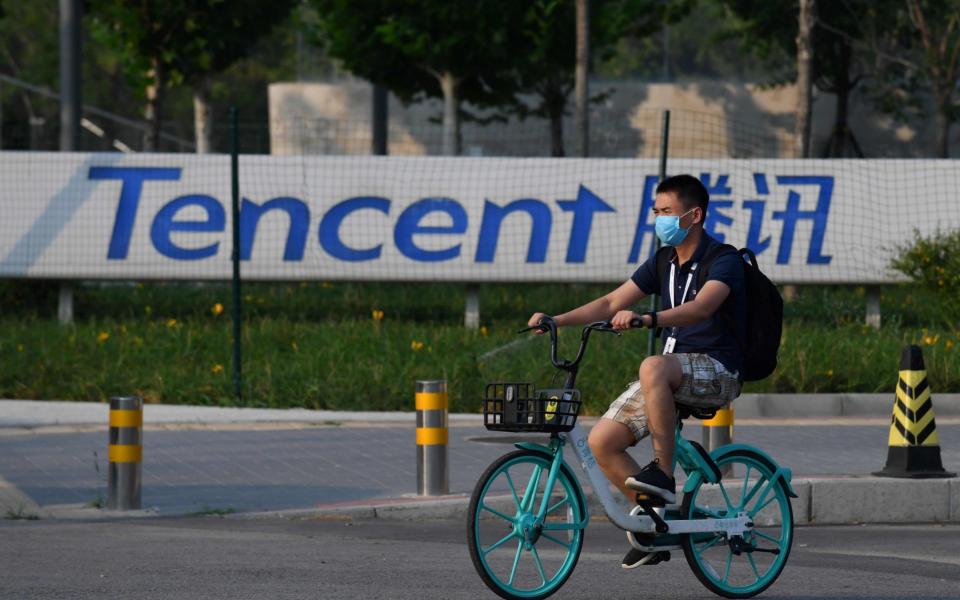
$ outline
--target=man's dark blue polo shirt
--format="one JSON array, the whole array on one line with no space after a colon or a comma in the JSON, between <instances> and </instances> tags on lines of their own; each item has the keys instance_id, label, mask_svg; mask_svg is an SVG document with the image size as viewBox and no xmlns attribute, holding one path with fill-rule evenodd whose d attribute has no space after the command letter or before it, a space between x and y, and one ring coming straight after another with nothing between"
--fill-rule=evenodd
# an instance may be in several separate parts
<instances>
[{"instance_id":1,"label":"man's dark blue polo shirt","mask_svg":"<svg viewBox=\"0 0 960 600\"><path fill-rule=\"evenodd\" d=\"M737 333L730 322L721 313L729 310L739 330L740 339L746 339L746 301L742 260L737 253L730 251L715 257L704 281L716 280L730 286L731 294L726 303L710 317L697 324L677 328L674 353L705 353L718 360L731 372L742 372L743 357L739 347ZM661 298L661 310L671 309L669 268L665 271L662 282L656 270L655 253L633 273L631 280L647 295L659 291ZM674 295L676 302L680 304L691 267L699 262L719 242L704 232L692 258L682 265L678 265L675 250L671 250L671 263L677 266ZM694 271L686 301L692 301L698 292L698 276ZM664 327L663 334L664 341L674 332L672 327Z\"/></svg>"}]
</instances>

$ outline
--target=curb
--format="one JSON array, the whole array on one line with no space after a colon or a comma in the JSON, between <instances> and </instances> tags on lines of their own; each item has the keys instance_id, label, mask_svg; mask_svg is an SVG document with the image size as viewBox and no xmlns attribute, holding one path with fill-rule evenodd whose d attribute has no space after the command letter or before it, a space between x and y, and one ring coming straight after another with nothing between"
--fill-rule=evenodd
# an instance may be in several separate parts
<instances>
[{"instance_id":1,"label":"curb","mask_svg":"<svg viewBox=\"0 0 960 600\"><path fill-rule=\"evenodd\" d=\"M828 525L874 523L899 523L960 522L960 478L924 479L904 479L863 476L861 477L801 478L793 480L793 487L799 497L793 500L794 522L798 525ZM276 518L330 520L372 519L403 520L466 519L469 501L466 495L415 500L407 499L387 499L375 503L328 505L307 509L235 515L231 518ZM606 518L602 508L592 492L586 489L591 517ZM502 500L509 506L511 498L504 496Z\"/></svg>"},{"instance_id":2,"label":"curb","mask_svg":"<svg viewBox=\"0 0 960 600\"><path fill-rule=\"evenodd\" d=\"M310 424L335 426L347 423L362 423L372 426L380 424L415 423L416 411L373 412L369 411L337 411L298 409L278 409L146 404L144 408L145 426L190 425L200 427L213 427L237 424ZM878 394L743 394L732 404L738 419L764 418L891 417L895 397L893 393ZM11 400L0 399L0 429L88 426L106 427L108 419L108 405L103 403ZM960 417L960 393L933 393L934 414L939 417ZM483 425L480 413L450 413L449 418L451 425Z\"/></svg>"}]
</instances>

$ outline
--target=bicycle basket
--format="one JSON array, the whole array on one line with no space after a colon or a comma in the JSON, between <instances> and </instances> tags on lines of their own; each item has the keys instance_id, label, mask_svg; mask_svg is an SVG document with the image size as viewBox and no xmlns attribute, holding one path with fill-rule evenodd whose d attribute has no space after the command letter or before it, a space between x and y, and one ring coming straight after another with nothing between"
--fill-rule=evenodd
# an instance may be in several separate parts
<instances>
[{"instance_id":1,"label":"bicycle basket","mask_svg":"<svg viewBox=\"0 0 960 600\"><path fill-rule=\"evenodd\" d=\"M491 383L486 386L484 402L484 423L487 430L517 432L530 431L551 433L569 431L574 427L582 403L579 390L573 389L549 389L535 390L533 383L502 382L504 383Z\"/></svg>"}]
</instances>

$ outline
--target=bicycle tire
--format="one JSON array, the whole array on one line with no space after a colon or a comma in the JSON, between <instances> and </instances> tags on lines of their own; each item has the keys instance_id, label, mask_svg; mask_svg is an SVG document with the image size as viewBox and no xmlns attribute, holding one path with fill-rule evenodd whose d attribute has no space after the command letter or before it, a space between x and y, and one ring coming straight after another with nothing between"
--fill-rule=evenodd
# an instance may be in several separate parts
<instances>
[{"instance_id":1,"label":"bicycle tire","mask_svg":"<svg viewBox=\"0 0 960 600\"><path fill-rule=\"evenodd\" d=\"M714 456L719 467L729 465L734 473L739 463L743 475L739 495L730 493L737 491L723 486L724 480L717 484L702 483L684 497L680 512L688 519L734 516L740 510L747 511L755 525L743 538L744 543L754 550L736 552L731 541L722 533L684 535L682 545L688 564L700 582L708 589L718 595L728 598L750 598L764 591L776 581L786 564L793 541L793 515L788 488L782 480L771 481L777 467L763 455L750 449L738 448ZM718 492L725 507L716 509L699 501ZM761 573L753 555L770 556L773 549L778 552ZM715 565L722 563L723 577ZM735 574L736 582L731 580L731 574ZM757 474L756 483L750 476ZM772 505L776 505L771 511L765 510ZM760 548L771 543L774 547ZM734 483L729 476L726 483Z\"/></svg>"},{"instance_id":2,"label":"bicycle tire","mask_svg":"<svg viewBox=\"0 0 960 600\"><path fill-rule=\"evenodd\" d=\"M535 473L539 473L535 489L544 487L552 459L549 455L529 450L519 450L504 455L489 465L477 482L469 504L467 524L468 545L473 565L484 582L493 592L508 600L541 600L556 592L571 575L578 561L583 543L584 529L567 530L568 543L564 543L552 532L539 534L532 542L530 551L525 548L524 539L517 527L529 522L542 497L542 491L534 495L533 510L522 508L526 495L521 496L511 471L528 487ZM575 476L566 464L562 464L551 496L559 489L564 493L564 498L549 507L547 517L557 519L556 511L566 506L565 514L567 522L581 522L587 517L587 505ZM542 579L538 585L521 587L516 579L522 558L534 566L539 565L536 574ZM491 505L497 492L493 489L499 481L505 482L513 494L495 499L511 503L512 509L498 510ZM490 559L492 552L508 546L513 558L508 578L505 572L506 566L499 558L495 561ZM550 543L550 567L545 566L541 555L536 548L543 542ZM557 560L552 550L562 547L567 549ZM509 533L490 545L489 540L504 534L503 525ZM498 523L501 528L497 534Z\"/></svg>"}]
</instances>

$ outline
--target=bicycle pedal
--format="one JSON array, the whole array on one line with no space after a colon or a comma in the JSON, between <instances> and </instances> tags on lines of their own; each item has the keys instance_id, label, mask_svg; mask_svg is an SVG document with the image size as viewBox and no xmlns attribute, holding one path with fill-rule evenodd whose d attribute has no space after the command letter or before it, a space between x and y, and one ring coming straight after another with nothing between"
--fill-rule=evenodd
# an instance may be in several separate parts
<instances>
[{"instance_id":1,"label":"bicycle pedal","mask_svg":"<svg viewBox=\"0 0 960 600\"><path fill-rule=\"evenodd\" d=\"M650 494L642 492L637 492L635 498L637 504L644 507L649 506L653 508L657 508L666 506L666 500L660 496Z\"/></svg>"},{"instance_id":2,"label":"bicycle pedal","mask_svg":"<svg viewBox=\"0 0 960 600\"><path fill-rule=\"evenodd\" d=\"M662 562L668 562L671 557L670 551L660 551L652 553L641 561L641 566L651 566L656 565Z\"/></svg>"}]
</instances>

